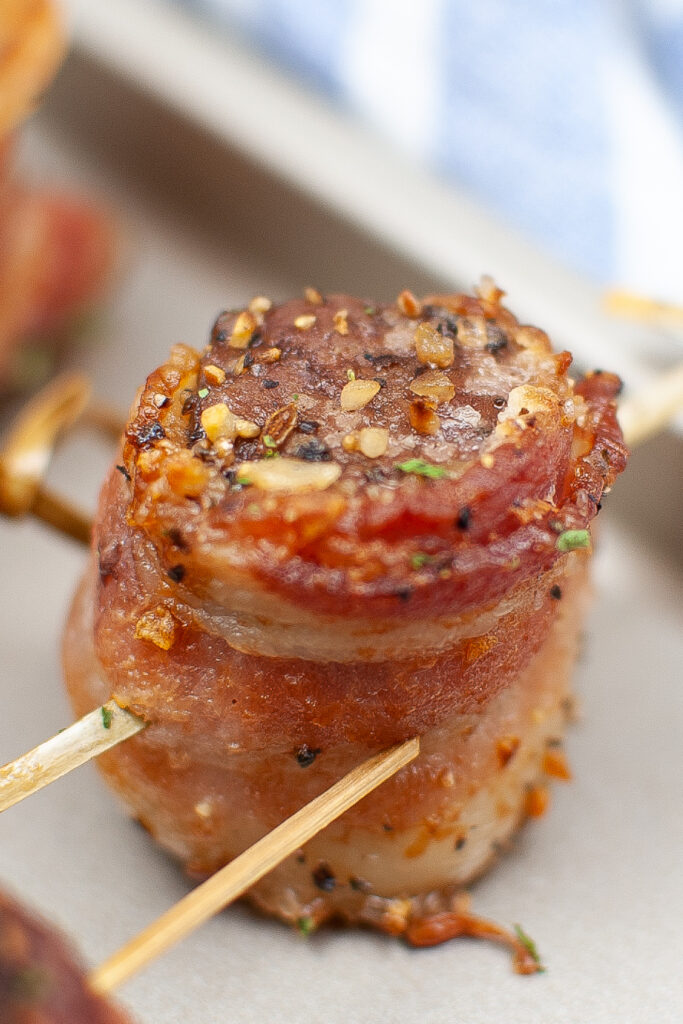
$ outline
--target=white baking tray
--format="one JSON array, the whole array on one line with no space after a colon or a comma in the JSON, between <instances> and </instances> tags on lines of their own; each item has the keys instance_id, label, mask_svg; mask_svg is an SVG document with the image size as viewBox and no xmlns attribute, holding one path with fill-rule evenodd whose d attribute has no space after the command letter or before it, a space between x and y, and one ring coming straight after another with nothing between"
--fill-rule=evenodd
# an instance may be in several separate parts
<instances>
[{"instance_id":1,"label":"white baking tray","mask_svg":"<svg viewBox=\"0 0 683 1024\"><path fill-rule=\"evenodd\" d=\"M597 596L576 683L584 711L567 744L576 780L556 787L549 816L526 828L495 870L474 888L474 909L503 923L519 922L538 944L548 972L527 979L513 975L505 951L463 939L429 951L412 951L396 941L364 932L325 931L307 940L242 908L230 908L126 986L120 995L141 1024L208 1024L225 1021L279 1024L425 1024L678 1023L683 1015L681 877L683 783L680 768L683 643L680 515L681 445L670 437L653 443L636 455L631 472L607 503L596 566ZM249 161L153 96L145 96L104 69L99 58L82 55L69 62L24 146L24 163L33 175L88 183L108 197L126 225L126 255L109 311L93 326L91 343L72 359L92 372L101 393L124 408L144 376L178 339L202 345L215 311L259 292L278 297L312 283L324 289L334 285L390 295L407 283L419 291L430 281L424 266L391 253L387 247ZM92 965L99 962L184 894L189 886L175 866L120 811L90 765L0 816L0 880L67 929ZM84 562L84 551L36 524L0 524L2 560L0 762L29 748L71 721L60 683L59 638L70 598ZM83 438L58 459L51 481L91 506L109 454Z\"/></svg>"}]
</instances>

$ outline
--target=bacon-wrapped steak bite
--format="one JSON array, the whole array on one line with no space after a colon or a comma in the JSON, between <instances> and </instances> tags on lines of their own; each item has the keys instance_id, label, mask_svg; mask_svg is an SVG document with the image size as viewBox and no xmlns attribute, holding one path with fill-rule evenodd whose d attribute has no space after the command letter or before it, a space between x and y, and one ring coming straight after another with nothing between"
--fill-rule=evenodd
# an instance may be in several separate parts
<instances>
[{"instance_id":1,"label":"bacon-wrapped steak bite","mask_svg":"<svg viewBox=\"0 0 683 1024\"><path fill-rule=\"evenodd\" d=\"M12 147L0 142L0 391L22 386L35 387L41 371L40 360L31 359L30 352L48 352L56 359L58 349L71 325L100 298L113 267L115 248L115 228L108 214L82 198L48 189L30 188L15 181L11 164Z\"/></svg>"},{"instance_id":2,"label":"bacon-wrapped steak bite","mask_svg":"<svg viewBox=\"0 0 683 1024\"><path fill-rule=\"evenodd\" d=\"M90 991L82 968L76 961L65 939L41 921L31 916L12 899L0 891L0 1019L3 1024L131 1024L130 1018L112 1004Z\"/></svg>"},{"instance_id":3,"label":"bacon-wrapped steak bite","mask_svg":"<svg viewBox=\"0 0 683 1024\"><path fill-rule=\"evenodd\" d=\"M106 778L155 837L193 872L207 873L229 860L371 753L416 734L422 735L422 756L260 882L249 895L259 906L288 920L317 923L330 917L369 922L397 933L448 907L453 890L478 875L528 812L539 812L546 772L559 774L572 664L586 599L591 520L627 456L615 418L616 377L598 372L576 384L568 377L569 353L554 354L543 331L519 324L489 281L476 296L433 296L421 302L404 292L393 306L307 291L305 299L274 306L262 298L219 317L203 354L177 345L167 363L150 375L128 424L121 458L102 491L91 562L72 611L65 642L66 679L77 714L113 696L150 723L143 733L99 759Z\"/></svg>"},{"instance_id":4,"label":"bacon-wrapped steak bite","mask_svg":"<svg viewBox=\"0 0 683 1024\"><path fill-rule=\"evenodd\" d=\"M25 387L34 388L51 363L61 334L99 298L113 267L116 236L110 215L82 199L56 191L28 186L17 181L13 170L13 140L18 125L32 111L62 59L65 46L64 29L57 4L51 0L2 0L0 7L0 392Z\"/></svg>"}]
</instances>

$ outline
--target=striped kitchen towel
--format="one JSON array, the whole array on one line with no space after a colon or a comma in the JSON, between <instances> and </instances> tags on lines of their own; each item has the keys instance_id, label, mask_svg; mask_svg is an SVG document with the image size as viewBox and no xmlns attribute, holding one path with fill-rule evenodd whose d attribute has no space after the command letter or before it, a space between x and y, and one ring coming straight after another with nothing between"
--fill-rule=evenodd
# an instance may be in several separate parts
<instances>
[{"instance_id":1,"label":"striped kitchen towel","mask_svg":"<svg viewBox=\"0 0 683 1024\"><path fill-rule=\"evenodd\" d=\"M564 261L604 282L613 281L654 295L680 301L683 294L683 265L678 252L683 234L683 0L419 0L175 0L179 4L242 34L274 61L365 120L394 145L465 190Z\"/></svg>"}]
</instances>

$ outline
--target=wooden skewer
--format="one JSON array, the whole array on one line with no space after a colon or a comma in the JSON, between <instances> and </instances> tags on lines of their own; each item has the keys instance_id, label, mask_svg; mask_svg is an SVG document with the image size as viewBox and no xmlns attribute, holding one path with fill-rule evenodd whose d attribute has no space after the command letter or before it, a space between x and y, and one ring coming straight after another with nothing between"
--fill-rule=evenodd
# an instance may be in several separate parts
<instances>
[{"instance_id":1,"label":"wooden skewer","mask_svg":"<svg viewBox=\"0 0 683 1024\"><path fill-rule=\"evenodd\" d=\"M603 301L604 307L610 314L630 319L635 319L659 325L683 328L683 306L659 302L650 298L620 289L613 289L606 292Z\"/></svg>"},{"instance_id":2,"label":"wooden skewer","mask_svg":"<svg viewBox=\"0 0 683 1024\"><path fill-rule=\"evenodd\" d=\"M679 411L683 410L683 363L657 377L653 382L631 397L624 400L619 406L618 417L628 447L634 447L661 432Z\"/></svg>"},{"instance_id":3,"label":"wooden skewer","mask_svg":"<svg viewBox=\"0 0 683 1024\"><path fill-rule=\"evenodd\" d=\"M86 762L135 734L146 726L144 721L111 700L107 704L88 714L56 735L10 763L0 768L0 813Z\"/></svg>"},{"instance_id":4,"label":"wooden skewer","mask_svg":"<svg viewBox=\"0 0 683 1024\"><path fill-rule=\"evenodd\" d=\"M90 986L98 993L106 995L245 892L286 857L302 846L321 830L417 756L419 752L419 739L415 738L369 759L285 821L177 903L92 973L89 978Z\"/></svg>"},{"instance_id":5,"label":"wooden skewer","mask_svg":"<svg viewBox=\"0 0 683 1024\"><path fill-rule=\"evenodd\" d=\"M104 402L91 403L91 384L83 374L66 374L56 378L27 404L17 419L0 453L0 511L11 517L18 518L31 514L60 532L82 543L88 544L92 531L92 520L71 503L47 487L43 481L54 451L60 439L78 420L114 439L120 437L125 425L122 418Z\"/></svg>"},{"instance_id":6,"label":"wooden skewer","mask_svg":"<svg viewBox=\"0 0 683 1024\"><path fill-rule=\"evenodd\" d=\"M91 531L91 523L88 517L45 486L43 480L59 438L85 413L91 394L91 385L82 373L59 376L29 402L16 421L0 453L0 511L11 517L20 518L30 513L62 532L84 543L88 543Z\"/></svg>"}]
</instances>

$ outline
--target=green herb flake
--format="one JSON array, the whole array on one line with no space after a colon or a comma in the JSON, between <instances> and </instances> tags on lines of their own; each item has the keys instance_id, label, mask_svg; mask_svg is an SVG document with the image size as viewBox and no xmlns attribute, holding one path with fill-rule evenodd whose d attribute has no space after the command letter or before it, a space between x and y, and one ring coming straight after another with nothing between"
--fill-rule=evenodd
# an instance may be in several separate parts
<instances>
[{"instance_id":1,"label":"green herb flake","mask_svg":"<svg viewBox=\"0 0 683 1024\"><path fill-rule=\"evenodd\" d=\"M352 382L356 380L356 377L355 373L353 369L347 369L347 375L348 381Z\"/></svg>"},{"instance_id":2,"label":"green herb flake","mask_svg":"<svg viewBox=\"0 0 683 1024\"><path fill-rule=\"evenodd\" d=\"M515 924L514 927L515 934L530 956L537 965L541 973L545 971L545 967L543 965L535 943L522 928L519 924Z\"/></svg>"},{"instance_id":3,"label":"green herb flake","mask_svg":"<svg viewBox=\"0 0 683 1024\"><path fill-rule=\"evenodd\" d=\"M370 316L375 315L376 311L375 307L370 306L366 306L365 308L364 306L364 312L365 314Z\"/></svg>"},{"instance_id":4,"label":"green herb flake","mask_svg":"<svg viewBox=\"0 0 683 1024\"><path fill-rule=\"evenodd\" d=\"M201 400L207 397L209 393L209 389L206 387L204 387L198 390L198 396Z\"/></svg>"},{"instance_id":5,"label":"green herb flake","mask_svg":"<svg viewBox=\"0 0 683 1024\"><path fill-rule=\"evenodd\" d=\"M296 926L302 936L307 937L315 930L315 922L311 916L303 916L297 919Z\"/></svg>"},{"instance_id":6,"label":"green herb flake","mask_svg":"<svg viewBox=\"0 0 683 1024\"><path fill-rule=\"evenodd\" d=\"M279 458L279 452L277 447L277 443L270 434L265 434L262 439L266 449L265 454L265 458Z\"/></svg>"},{"instance_id":7,"label":"green herb flake","mask_svg":"<svg viewBox=\"0 0 683 1024\"><path fill-rule=\"evenodd\" d=\"M414 570L418 570L431 563L434 561L433 556L423 552L417 552L411 556L411 565Z\"/></svg>"},{"instance_id":8,"label":"green herb flake","mask_svg":"<svg viewBox=\"0 0 683 1024\"><path fill-rule=\"evenodd\" d=\"M298 393L294 393L291 398L291 401L296 402L298 402L299 398L299 394Z\"/></svg>"},{"instance_id":9,"label":"green herb flake","mask_svg":"<svg viewBox=\"0 0 683 1024\"><path fill-rule=\"evenodd\" d=\"M432 464L420 459L411 459L401 463L395 464L395 468L403 473L417 475L433 479L440 479L448 475L447 470L443 467Z\"/></svg>"},{"instance_id":10,"label":"green herb flake","mask_svg":"<svg viewBox=\"0 0 683 1024\"><path fill-rule=\"evenodd\" d=\"M563 552L568 552L578 549L589 548L591 543L590 532L586 529L578 530L565 530L557 537L556 544L557 549Z\"/></svg>"},{"instance_id":11,"label":"green herb flake","mask_svg":"<svg viewBox=\"0 0 683 1024\"><path fill-rule=\"evenodd\" d=\"M107 730L109 730L111 726L113 718L113 713L111 709L103 705L100 710L101 710L102 721L103 727Z\"/></svg>"}]
</instances>

